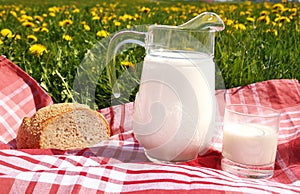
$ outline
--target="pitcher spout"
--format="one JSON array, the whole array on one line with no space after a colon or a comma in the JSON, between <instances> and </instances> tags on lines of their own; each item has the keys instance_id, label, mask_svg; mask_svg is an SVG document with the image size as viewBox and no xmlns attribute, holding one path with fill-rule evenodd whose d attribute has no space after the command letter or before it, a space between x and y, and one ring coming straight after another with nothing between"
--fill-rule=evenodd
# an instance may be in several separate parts
<instances>
[{"instance_id":1,"label":"pitcher spout","mask_svg":"<svg viewBox=\"0 0 300 194\"><path fill-rule=\"evenodd\" d=\"M221 31L225 29L225 25L222 19L216 13L210 12L204 12L199 15L185 23L179 26L178 27L178 28L183 29L200 30L204 30Z\"/></svg>"}]
</instances>

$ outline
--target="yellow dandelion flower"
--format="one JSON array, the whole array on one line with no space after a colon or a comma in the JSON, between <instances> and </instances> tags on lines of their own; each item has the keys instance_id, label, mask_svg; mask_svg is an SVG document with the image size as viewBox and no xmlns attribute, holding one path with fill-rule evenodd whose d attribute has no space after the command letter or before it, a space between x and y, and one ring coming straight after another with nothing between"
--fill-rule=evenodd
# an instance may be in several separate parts
<instances>
[{"instance_id":1,"label":"yellow dandelion flower","mask_svg":"<svg viewBox=\"0 0 300 194\"><path fill-rule=\"evenodd\" d=\"M46 18L48 16L45 12L43 15L42 13L42 17Z\"/></svg>"},{"instance_id":2,"label":"yellow dandelion flower","mask_svg":"<svg viewBox=\"0 0 300 194\"><path fill-rule=\"evenodd\" d=\"M141 7L139 11L145 13L149 13L150 12L150 8L144 7L143 5L142 9Z\"/></svg>"},{"instance_id":3,"label":"yellow dandelion flower","mask_svg":"<svg viewBox=\"0 0 300 194\"><path fill-rule=\"evenodd\" d=\"M267 24L271 23L269 22L271 21L269 16L267 15L262 15L264 16L260 16L257 20L257 21L264 22Z\"/></svg>"},{"instance_id":4,"label":"yellow dandelion flower","mask_svg":"<svg viewBox=\"0 0 300 194\"><path fill-rule=\"evenodd\" d=\"M34 15L34 19L39 22L43 22L44 18L41 16L36 15L35 17Z\"/></svg>"},{"instance_id":5,"label":"yellow dandelion flower","mask_svg":"<svg viewBox=\"0 0 300 194\"><path fill-rule=\"evenodd\" d=\"M275 22L285 22L285 21L289 23L290 21L290 19L289 18L284 16L281 16L274 19Z\"/></svg>"},{"instance_id":6,"label":"yellow dandelion flower","mask_svg":"<svg viewBox=\"0 0 300 194\"><path fill-rule=\"evenodd\" d=\"M121 65L130 67L134 67L134 64L132 62L128 61L123 61L122 60Z\"/></svg>"},{"instance_id":7,"label":"yellow dandelion flower","mask_svg":"<svg viewBox=\"0 0 300 194\"><path fill-rule=\"evenodd\" d=\"M90 29L91 29L89 25L85 24L84 25L84 30L86 31L90 31Z\"/></svg>"},{"instance_id":8,"label":"yellow dandelion flower","mask_svg":"<svg viewBox=\"0 0 300 194\"><path fill-rule=\"evenodd\" d=\"M47 9L49 10L47 11L52 12L59 12L60 10L58 7L54 6Z\"/></svg>"},{"instance_id":9,"label":"yellow dandelion flower","mask_svg":"<svg viewBox=\"0 0 300 194\"><path fill-rule=\"evenodd\" d=\"M36 27L38 28L34 28L33 31L36 32L40 31L40 27Z\"/></svg>"},{"instance_id":10,"label":"yellow dandelion flower","mask_svg":"<svg viewBox=\"0 0 300 194\"><path fill-rule=\"evenodd\" d=\"M16 34L14 38L16 40L21 40L21 35L20 34Z\"/></svg>"},{"instance_id":11,"label":"yellow dandelion flower","mask_svg":"<svg viewBox=\"0 0 300 194\"><path fill-rule=\"evenodd\" d=\"M0 31L1 35L1 36L9 38L12 38L13 36L13 34L11 30L6 28L5 28Z\"/></svg>"},{"instance_id":12,"label":"yellow dandelion flower","mask_svg":"<svg viewBox=\"0 0 300 194\"><path fill-rule=\"evenodd\" d=\"M273 11L274 10L284 10L284 8L285 8L283 4L279 3L275 4L272 6Z\"/></svg>"},{"instance_id":13,"label":"yellow dandelion flower","mask_svg":"<svg viewBox=\"0 0 300 194\"><path fill-rule=\"evenodd\" d=\"M93 15L92 20L100 20L100 18L97 14L96 16L94 16Z\"/></svg>"},{"instance_id":14,"label":"yellow dandelion flower","mask_svg":"<svg viewBox=\"0 0 300 194\"><path fill-rule=\"evenodd\" d=\"M291 14L291 16L296 16L297 14L297 8L293 8L289 9L289 11Z\"/></svg>"},{"instance_id":15,"label":"yellow dandelion flower","mask_svg":"<svg viewBox=\"0 0 300 194\"><path fill-rule=\"evenodd\" d=\"M234 24L234 21L230 19L227 19L226 21L226 25L230 25Z\"/></svg>"},{"instance_id":16,"label":"yellow dandelion flower","mask_svg":"<svg viewBox=\"0 0 300 194\"><path fill-rule=\"evenodd\" d=\"M22 23L22 26L27 27L33 27L36 25L34 23L25 21L25 22Z\"/></svg>"},{"instance_id":17,"label":"yellow dandelion flower","mask_svg":"<svg viewBox=\"0 0 300 194\"><path fill-rule=\"evenodd\" d=\"M180 8L179 7L175 7L173 6L169 9L171 9L171 11L175 12L179 12L180 10Z\"/></svg>"},{"instance_id":18,"label":"yellow dandelion flower","mask_svg":"<svg viewBox=\"0 0 300 194\"><path fill-rule=\"evenodd\" d=\"M14 11L10 11L9 13L15 17L17 17L17 13Z\"/></svg>"},{"instance_id":19,"label":"yellow dandelion flower","mask_svg":"<svg viewBox=\"0 0 300 194\"><path fill-rule=\"evenodd\" d=\"M31 40L35 42L38 40L36 36L34 35L28 35L27 38L29 40Z\"/></svg>"},{"instance_id":20,"label":"yellow dandelion flower","mask_svg":"<svg viewBox=\"0 0 300 194\"><path fill-rule=\"evenodd\" d=\"M45 27L41 27L40 31L43 32L47 32L48 34L49 30L49 29Z\"/></svg>"},{"instance_id":21,"label":"yellow dandelion flower","mask_svg":"<svg viewBox=\"0 0 300 194\"><path fill-rule=\"evenodd\" d=\"M187 20L187 16L186 15L182 15L181 14L180 19Z\"/></svg>"},{"instance_id":22,"label":"yellow dandelion flower","mask_svg":"<svg viewBox=\"0 0 300 194\"><path fill-rule=\"evenodd\" d=\"M34 55L38 57L42 56L43 54L48 52L45 46L40 44L34 44L30 46L29 50L30 54Z\"/></svg>"},{"instance_id":23,"label":"yellow dandelion flower","mask_svg":"<svg viewBox=\"0 0 300 194\"><path fill-rule=\"evenodd\" d=\"M114 21L114 25L117 26L121 26L121 22L117 21Z\"/></svg>"},{"instance_id":24,"label":"yellow dandelion flower","mask_svg":"<svg viewBox=\"0 0 300 194\"><path fill-rule=\"evenodd\" d=\"M272 33L272 31L274 35L277 36L278 36L278 31L275 29L270 30L272 29L270 29L268 29L264 32L268 33Z\"/></svg>"},{"instance_id":25,"label":"yellow dandelion flower","mask_svg":"<svg viewBox=\"0 0 300 194\"><path fill-rule=\"evenodd\" d=\"M45 27L36 27L38 28L34 28L33 31L36 32L44 32L48 33L49 31L49 29Z\"/></svg>"},{"instance_id":26,"label":"yellow dandelion flower","mask_svg":"<svg viewBox=\"0 0 300 194\"><path fill-rule=\"evenodd\" d=\"M72 42L72 37L69 35L63 35L63 39L70 42L71 40Z\"/></svg>"},{"instance_id":27,"label":"yellow dandelion flower","mask_svg":"<svg viewBox=\"0 0 300 194\"><path fill-rule=\"evenodd\" d=\"M74 13L80 13L80 9L76 8L71 12Z\"/></svg>"},{"instance_id":28,"label":"yellow dandelion flower","mask_svg":"<svg viewBox=\"0 0 300 194\"><path fill-rule=\"evenodd\" d=\"M234 27L235 28L238 30L246 30L246 26L243 24L235 24Z\"/></svg>"},{"instance_id":29,"label":"yellow dandelion flower","mask_svg":"<svg viewBox=\"0 0 300 194\"><path fill-rule=\"evenodd\" d=\"M141 17L139 14L135 13L134 17L135 19L134 20L140 19Z\"/></svg>"},{"instance_id":30,"label":"yellow dandelion flower","mask_svg":"<svg viewBox=\"0 0 300 194\"><path fill-rule=\"evenodd\" d=\"M55 17L57 15L53 12L51 12L48 14L52 17Z\"/></svg>"},{"instance_id":31,"label":"yellow dandelion flower","mask_svg":"<svg viewBox=\"0 0 300 194\"><path fill-rule=\"evenodd\" d=\"M255 18L251 17L247 17L246 20L249 22L255 22Z\"/></svg>"},{"instance_id":32,"label":"yellow dandelion flower","mask_svg":"<svg viewBox=\"0 0 300 194\"><path fill-rule=\"evenodd\" d=\"M106 37L110 34L108 32L104 30L101 30L97 32L96 35L100 37Z\"/></svg>"},{"instance_id":33,"label":"yellow dandelion flower","mask_svg":"<svg viewBox=\"0 0 300 194\"><path fill-rule=\"evenodd\" d=\"M247 14L245 15L250 15L252 13L252 9L251 11L249 10L248 9L245 13Z\"/></svg>"},{"instance_id":34,"label":"yellow dandelion flower","mask_svg":"<svg viewBox=\"0 0 300 194\"><path fill-rule=\"evenodd\" d=\"M61 26L72 25L73 23L73 21L69 19L65 19L67 20L59 21L59 26Z\"/></svg>"},{"instance_id":35,"label":"yellow dandelion flower","mask_svg":"<svg viewBox=\"0 0 300 194\"><path fill-rule=\"evenodd\" d=\"M4 43L0 38L0 45L4 44Z\"/></svg>"},{"instance_id":36,"label":"yellow dandelion flower","mask_svg":"<svg viewBox=\"0 0 300 194\"><path fill-rule=\"evenodd\" d=\"M23 15L21 15L20 19L23 21L33 21L33 17L31 16L29 16L25 14Z\"/></svg>"},{"instance_id":37,"label":"yellow dandelion flower","mask_svg":"<svg viewBox=\"0 0 300 194\"><path fill-rule=\"evenodd\" d=\"M271 13L269 11L263 10L265 11L261 11L260 14L262 16L269 15Z\"/></svg>"}]
</instances>

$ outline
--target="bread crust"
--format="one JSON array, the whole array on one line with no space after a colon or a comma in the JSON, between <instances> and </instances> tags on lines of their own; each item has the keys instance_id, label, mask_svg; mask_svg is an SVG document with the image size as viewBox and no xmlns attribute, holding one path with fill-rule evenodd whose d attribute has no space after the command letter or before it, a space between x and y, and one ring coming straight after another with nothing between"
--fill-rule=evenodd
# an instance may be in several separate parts
<instances>
[{"instance_id":1,"label":"bread crust","mask_svg":"<svg viewBox=\"0 0 300 194\"><path fill-rule=\"evenodd\" d=\"M109 138L110 134L110 130L109 125L107 121L103 115L97 111L91 109L86 105L75 103L56 103L58 104L53 104L40 109L30 118L26 117L23 120L19 128L16 140L17 140L17 149L31 149L48 148L42 146L43 144L41 141L41 136L47 126L61 116L72 111L87 110L96 115L100 119L101 119L104 126L105 132ZM83 145L79 145L74 147L80 148L84 147ZM60 149L60 147L51 147L54 148ZM67 148L67 149L71 149L75 146Z\"/></svg>"}]
</instances>

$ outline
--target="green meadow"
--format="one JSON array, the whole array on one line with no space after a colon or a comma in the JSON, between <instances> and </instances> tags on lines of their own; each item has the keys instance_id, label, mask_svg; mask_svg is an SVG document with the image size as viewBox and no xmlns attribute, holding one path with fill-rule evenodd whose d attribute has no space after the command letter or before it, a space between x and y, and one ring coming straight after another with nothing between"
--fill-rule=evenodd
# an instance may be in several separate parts
<instances>
[{"instance_id":1,"label":"green meadow","mask_svg":"<svg viewBox=\"0 0 300 194\"><path fill-rule=\"evenodd\" d=\"M220 71L219 75L223 79L226 88L234 87L271 79L300 79L300 4L289 2L275 3L235 2L219 3L176 1L132 1L128 0L116 1L93 0L79 1L19 0L0 0L0 54L5 56L19 66L36 80L46 92L50 94L54 102L71 102L78 93L74 92L74 83L78 72L90 71L93 75L101 75L97 77L87 77L79 86L86 87L94 84L96 108L111 106L112 88L108 81L108 77L103 64L96 65L105 54L105 44L111 35L123 29L130 29L136 26L155 24L179 25L206 11L215 12L221 17L226 26L224 31L216 33L215 56L215 62ZM126 70L131 69L133 77L129 82L138 83L141 67L136 65L142 60L145 54L143 48L135 47L121 53L118 58L117 75L121 75ZM118 104L134 100L136 88L128 98L119 100Z\"/></svg>"}]
</instances>

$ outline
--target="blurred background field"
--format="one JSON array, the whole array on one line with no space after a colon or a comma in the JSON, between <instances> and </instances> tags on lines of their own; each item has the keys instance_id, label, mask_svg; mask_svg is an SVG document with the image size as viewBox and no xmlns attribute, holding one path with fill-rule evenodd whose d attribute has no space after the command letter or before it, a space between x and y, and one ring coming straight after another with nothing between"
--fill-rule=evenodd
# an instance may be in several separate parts
<instances>
[{"instance_id":1,"label":"blurred background field","mask_svg":"<svg viewBox=\"0 0 300 194\"><path fill-rule=\"evenodd\" d=\"M73 97L73 85L76 72L89 52L96 44L119 30L133 27L137 25L158 24L179 25L205 11L212 11L221 16L226 26L226 30L216 33L215 61L224 80L226 88L234 87L265 80L287 78L300 79L300 3L286 2L275 3L267 2L210 2L188 1L132 1L128 0L118 1L90 0L70 1L28 0L0 0L0 54L5 56L23 69L35 79L51 96L55 102L71 102ZM108 83L107 76L103 73L97 84L96 98L98 108L108 107L111 102L111 87ZM120 57L118 71L122 72L128 68L140 68L133 65L143 59L144 51L140 48L134 48L125 53ZM134 95L129 101L134 99Z\"/></svg>"}]
</instances>

